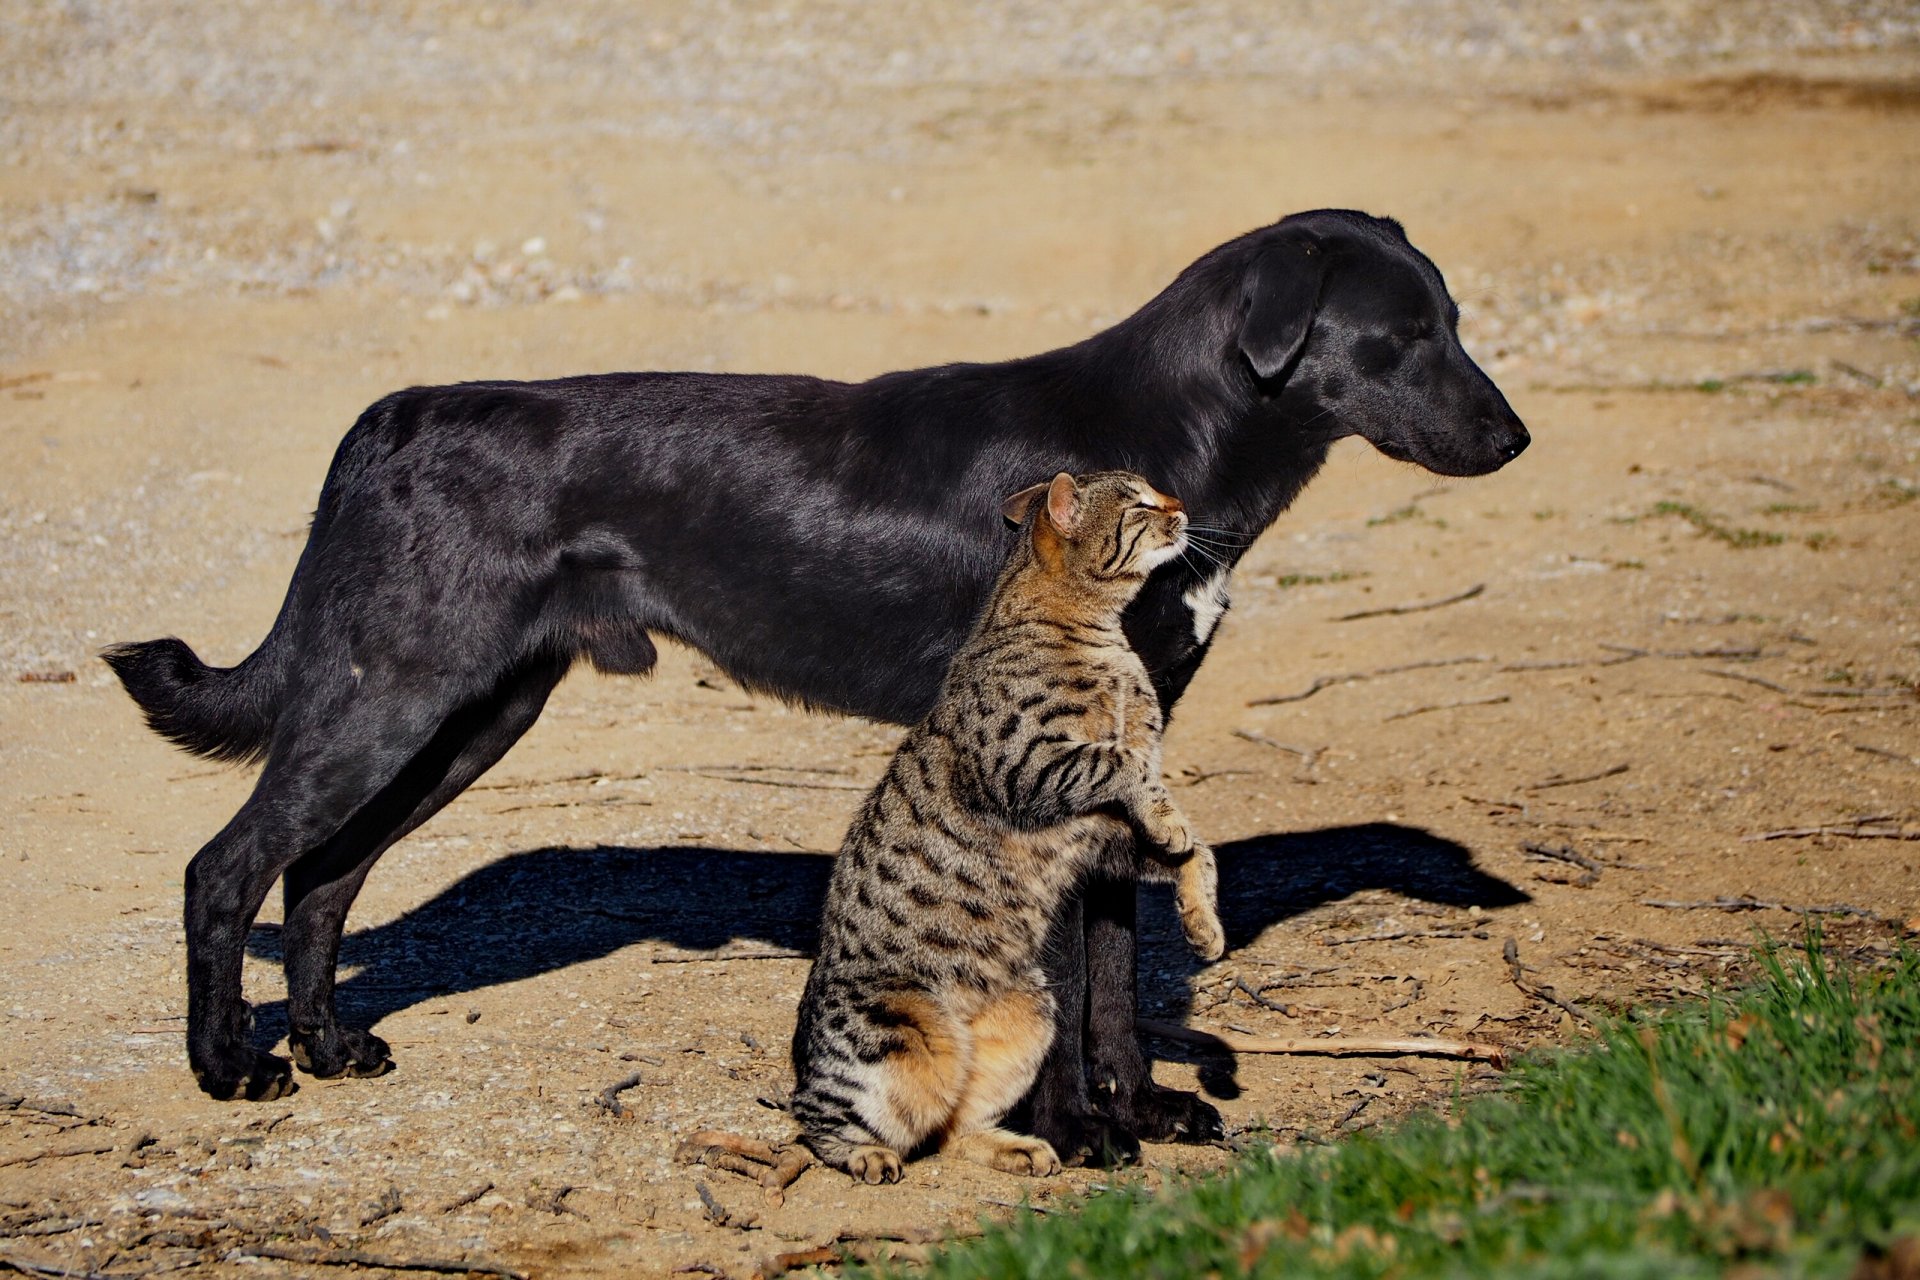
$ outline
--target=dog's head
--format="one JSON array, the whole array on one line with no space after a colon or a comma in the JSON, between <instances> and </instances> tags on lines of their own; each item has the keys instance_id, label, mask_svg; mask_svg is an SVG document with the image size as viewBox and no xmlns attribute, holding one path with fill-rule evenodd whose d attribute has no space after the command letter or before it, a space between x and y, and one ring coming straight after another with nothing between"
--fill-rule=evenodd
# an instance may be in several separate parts
<instances>
[{"instance_id":1,"label":"dog's head","mask_svg":"<svg viewBox=\"0 0 1920 1280\"><path fill-rule=\"evenodd\" d=\"M1531 436L1497 387L1463 350L1457 335L1458 311L1436 266L1409 243L1399 223L1351 211L1324 210L1295 215L1245 240L1250 257L1241 274L1237 346L1253 378L1303 429L1324 431L1326 438L1358 434L1385 454L1446 476L1490 474L1520 454Z\"/></svg>"}]
</instances>

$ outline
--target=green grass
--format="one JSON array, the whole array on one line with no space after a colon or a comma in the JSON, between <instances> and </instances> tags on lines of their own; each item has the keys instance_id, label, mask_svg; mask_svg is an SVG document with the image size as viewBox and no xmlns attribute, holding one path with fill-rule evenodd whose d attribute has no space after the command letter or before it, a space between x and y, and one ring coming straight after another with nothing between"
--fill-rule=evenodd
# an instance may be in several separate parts
<instances>
[{"instance_id":1,"label":"green grass","mask_svg":"<svg viewBox=\"0 0 1920 1280\"><path fill-rule=\"evenodd\" d=\"M1456 1100L1450 1117L1428 1115L1331 1145L1255 1155L1226 1175L1182 1183L1155 1196L1137 1185L1092 1197L1074 1212L1021 1220L945 1250L909 1274L937 1277L1125 1277L1643 1276L1671 1280L1750 1268L1762 1275L1847 1276L1867 1249L1920 1232L1920 955L1904 949L1887 969L1855 972L1829 962L1813 935L1804 962L1762 951L1760 984L1747 992L1613 1023L1587 1048L1523 1062L1498 1095Z\"/></svg>"},{"instance_id":2,"label":"green grass","mask_svg":"<svg viewBox=\"0 0 1920 1280\"><path fill-rule=\"evenodd\" d=\"M1737 549L1778 545L1786 541L1786 535L1770 531L1733 527L1723 523L1709 513L1688 504L1663 499L1655 504L1647 514L1654 517L1671 516L1679 517L1704 534Z\"/></svg>"}]
</instances>

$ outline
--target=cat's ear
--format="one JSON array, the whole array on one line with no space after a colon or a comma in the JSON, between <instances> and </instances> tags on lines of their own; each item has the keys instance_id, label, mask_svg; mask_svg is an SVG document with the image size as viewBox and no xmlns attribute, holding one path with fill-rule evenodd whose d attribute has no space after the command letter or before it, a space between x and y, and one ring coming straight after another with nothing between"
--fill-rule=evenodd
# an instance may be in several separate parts
<instances>
[{"instance_id":1,"label":"cat's ear","mask_svg":"<svg viewBox=\"0 0 1920 1280\"><path fill-rule=\"evenodd\" d=\"M1004 519L1016 527L1023 524L1035 500L1048 491L1048 483L1032 485L1010 496L1003 501L1001 509Z\"/></svg>"},{"instance_id":2,"label":"cat's ear","mask_svg":"<svg viewBox=\"0 0 1920 1280\"><path fill-rule=\"evenodd\" d=\"M1047 513L1053 525L1063 533L1070 535L1076 532L1080 511L1078 496L1078 487L1070 474L1062 472L1057 474L1047 487Z\"/></svg>"}]
</instances>

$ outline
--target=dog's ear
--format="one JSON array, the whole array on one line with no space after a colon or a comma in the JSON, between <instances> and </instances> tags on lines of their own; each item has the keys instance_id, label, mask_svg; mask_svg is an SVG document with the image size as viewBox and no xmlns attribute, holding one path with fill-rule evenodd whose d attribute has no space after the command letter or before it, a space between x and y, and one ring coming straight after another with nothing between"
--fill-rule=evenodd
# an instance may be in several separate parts
<instances>
[{"instance_id":1,"label":"dog's ear","mask_svg":"<svg viewBox=\"0 0 1920 1280\"><path fill-rule=\"evenodd\" d=\"M1002 503L1001 510L1004 519L1010 524L1017 527L1024 523L1025 519L1035 500L1048 491L1050 482L1030 486L1006 498Z\"/></svg>"},{"instance_id":2,"label":"dog's ear","mask_svg":"<svg viewBox=\"0 0 1920 1280\"><path fill-rule=\"evenodd\" d=\"M1284 371L1301 351L1318 308L1325 271L1325 254L1320 246L1305 240L1277 243L1263 252L1248 269L1242 281L1243 314L1237 344L1260 379L1272 379Z\"/></svg>"},{"instance_id":3,"label":"dog's ear","mask_svg":"<svg viewBox=\"0 0 1920 1280\"><path fill-rule=\"evenodd\" d=\"M1063 472L1057 474L1047 487L1047 500L1046 513L1055 528L1070 536L1076 532L1080 513L1080 505L1078 499L1078 486L1070 474Z\"/></svg>"}]
</instances>

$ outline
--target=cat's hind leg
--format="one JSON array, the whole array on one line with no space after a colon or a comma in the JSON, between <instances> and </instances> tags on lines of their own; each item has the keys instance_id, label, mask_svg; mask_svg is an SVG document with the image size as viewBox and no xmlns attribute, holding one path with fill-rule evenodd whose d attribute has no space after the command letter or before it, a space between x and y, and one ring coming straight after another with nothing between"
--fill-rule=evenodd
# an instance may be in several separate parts
<instances>
[{"instance_id":1,"label":"cat's hind leg","mask_svg":"<svg viewBox=\"0 0 1920 1280\"><path fill-rule=\"evenodd\" d=\"M1054 1010L1051 996L1043 992L1014 992L986 1006L970 1023L973 1052L972 1069L948 1133L946 1150L1004 1172L1047 1177L1060 1171L1061 1162L1053 1147L1044 1140L1014 1133L998 1126L999 1119L1031 1088L1052 1039Z\"/></svg>"},{"instance_id":2,"label":"cat's hind leg","mask_svg":"<svg viewBox=\"0 0 1920 1280\"><path fill-rule=\"evenodd\" d=\"M923 994L894 992L847 1009L840 1043L815 1048L815 1061L794 1097L793 1112L803 1127L802 1141L824 1162L870 1184L900 1180L903 1155L949 1127L970 1073L972 1046L967 1030L935 1000Z\"/></svg>"}]
</instances>

